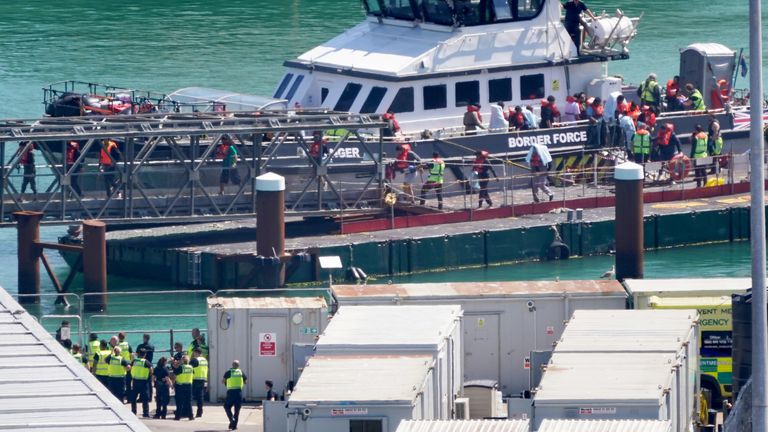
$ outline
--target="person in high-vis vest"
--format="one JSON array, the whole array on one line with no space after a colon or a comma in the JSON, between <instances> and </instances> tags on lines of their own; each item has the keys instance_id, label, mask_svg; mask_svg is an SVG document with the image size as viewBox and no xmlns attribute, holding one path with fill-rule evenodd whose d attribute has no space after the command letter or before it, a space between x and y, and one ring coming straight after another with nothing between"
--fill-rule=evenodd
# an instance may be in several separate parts
<instances>
[{"instance_id":1,"label":"person in high-vis vest","mask_svg":"<svg viewBox=\"0 0 768 432\"><path fill-rule=\"evenodd\" d=\"M648 77L637 89L637 94L643 104L651 106L659 107L661 100L661 88L657 80L657 75L654 73L650 73Z\"/></svg>"},{"instance_id":2,"label":"person in high-vis vest","mask_svg":"<svg viewBox=\"0 0 768 432\"><path fill-rule=\"evenodd\" d=\"M191 357L193 354L194 349L198 348L202 351L202 356L207 359L209 354L209 350L205 340L205 337L198 328L193 328L191 334L193 338L192 342L188 345L187 350L187 355Z\"/></svg>"},{"instance_id":3,"label":"person in high-vis vest","mask_svg":"<svg viewBox=\"0 0 768 432\"><path fill-rule=\"evenodd\" d=\"M632 151L635 163L643 164L649 161L651 146L651 136L644 123L640 122L639 121L637 129L633 137L633 146Z\"/></svg>"},{"instance_id":4,"label":"person in high-vis vest","mask_svg":"<svg viewBox=\"0 0 768 432\"><path fill-rule=\"evenodd\" d=\"M697 187L701 187L706 184L707 178L707 170L708 164L700 159L708 157L707 147L708 139L707 134L703 130L702 126L697 124L694 131L691 136L691 149L690 158L694 159L695 171L695 176Z\"/></svg>"},{"instance_id":5,"label":"person in high-vis vest","mask_svg":"<svg viewBox=\"0 0 768 432\"><path fill-rule=\"evenodd\" d=\"M227 391L224 407L229 421L229 430L236 430L239 419L239 415L242 403L242 392L248 379L240 368L240 364L238 360L234 360L232 364L232 368L225 373L222 382L226 385Z\"/></svg>"},{"instance_id":6,"label":"person in high-vis vest","mask_svg":"<svg viewBox=\"0 0 768 432\"><path fill-rule=\"evenodd\" d=\"M108 380L109 374L109 364L107 360L111 353L106 340L101 340L100 343L99 350L92 355L92 371L98 380L107 388L109 388L109 384Z\"/></svg>"},{"instance_id":7,"label":"person in high-vis vest","mask_svg":"<svg viewBox=\"0 0 768 432\"><path fill-rule=\"evenodd\" d=\"M77 363L83 364L86 368L88 364L88 360L86 355L85 357L81 351L81 348L79 344L73 344L72 346L71 353L74 358L79 362Z\"/></svg>"},{"instance_id":8,"label":"person in high-vis vest","mask_svg":"<svg viewBox=\"0 0 768 432\"><path fill-rule=\"evenodd\" d=\"M117 346L121 348L121 354L124 360L126 360L130 364L133 359L133 353L132 349L130 345L126 340L126 336L125 332L119 332L117 336L118 338L118 342ZM131 373L127 372L125 379L125 394L128 398L132 393L132 380Z\"/></svg>"},{"instance_id":9,"label":"person in high-vis vest","mask_svg":"<svg viewBox=\"0 0 768 432\"><path fill-rule=\"evenodd\" d=\"M438 209L443 209L443 201L442 190L444 179L445 162L440 157L438 152L432 152L433 159L427 164L425 164L429 171L427 181L422 186L420 194L420 205L424 205L427 191L434 190L438 201Z\"/></svg>"},{"instance_id":10,"label":"person in high-vis vest","mask_svg":"<svg viewBox=\"0 0 768 432\"><path fill-rule=\"evenodd\" d=\"M115 347L110 355L106 358L108 365L109 377L108 379L109 389L112 393L119 401L123 402L125 395L125 381L127 373L131 367L130 363L123 358L119 347Z\"/></svg>"},{"instance_id":11,"label":"person in high-vis vest","mask_svg":"<svg viewBox=\"0 0 768 432\"><path fill-rule=\"evenodd\" d=\"M710 113L709 116L710 117L708 129L708 151L711 156L715 156L710 172L712 174L719 172L721 158L718 157L722 155L723 147L723 140L721 132L721 126L714 113Z\"/></svg>"},{"instance_id":12,"label":"person in high-vis vest","mask_svg":"<svg viewBox=\"0 0 768 432\"><path fill-rule=\"evenodd\" d=\"M103 174L106 196L110 197L114 191L116 179L117 162L120 158L120 153L116 141L109 139L105 139L102 143L102 147L100 151L99 164L100 170Z\"/></svg>"},{"instance_id":13,"label":"person in high-vis vest","mask_svg":"<svg viewBox=\"0 0 768 432\"><path fill-rule=\"evenodd\" d=\"M208 362L202 355L202 350L199 348L195 348L190 363L193 368L193 377L192 394L197 406L196 417L201 417L203 413L203 404L205 396L205 390L207 386L208 376Z\"/></svg>"},{"instance_id":14,"label":"person in high-vis vest","mask_svg":"<svg viewBox=\"0 0 768 432\"><path fill-rule=\"evenodd\" d=\"M149 391L153 375L152 372L152 364L146 358L146 352L143 348L137 351L137 358L133 360L131 365L132 387L132 391L130 394L131 409L134 414L137 414L137 398L142 404L142 415L145 419L149 417L149 403L151 399Z\"/></svg>"},{"instance_id":15,"label":"person in high-vis vest","mask_svg":"<svg viewBox=\"0 0 768 432\"><path fill-rule=\"evenodd\" d=\"M689 83L685 87L688 94L688 100L684 102L684 106L689 110L698 111L706 111L706 106L702 94L693 84Z\"/></svg>"},{"instance_id":16,"label":"person in high-vis vest","mask_svg":"<svg viewBox=\"0 0 768 432\"><path fill-rule=\"evenodd\" d=\"M89 338L87 354L88 354L89 368L93 368L93 356L100 351L100 342L96 333L90 333Z\"/></svg>"},{"instance_id":17,"label":"person in high-vis vest","mask_svg":"<svg viewBox=\"0 0 768 432\"><path fill-rule=\"evenodd\" d=\"M185 354L179 364L175 367L173 371L175 378L175 393L176 405L175 420L179 420L182 416L194 420L191 403L193 378L194 372L193 368L189 363L189 358Z\"/></svg>"}]
</instances>

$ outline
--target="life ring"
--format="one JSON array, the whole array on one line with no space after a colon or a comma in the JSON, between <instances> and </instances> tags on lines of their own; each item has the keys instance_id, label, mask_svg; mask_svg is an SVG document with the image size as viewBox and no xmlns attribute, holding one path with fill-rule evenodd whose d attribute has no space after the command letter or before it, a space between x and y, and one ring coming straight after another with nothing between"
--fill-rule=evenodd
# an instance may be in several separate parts
<instances>
[{"instance_id":1,"label":"life ring","mask_svg":"<svg viewBox=\"0 0 768 432\"><path fill-rule=\"evenodd\" d=\"M560 241L554 240L547 250L547 260L564 260L570 258L570 250L568 246Z\"/></svg>"},{"instance_id":2,"label":"life ring","mask_svg":"<svg viewBox=\"0 0 768 432\"><path fill-rule=\"evenodd\" d=\"M686 178L690 172L691 168L691 160L686 156L680 153L678 153L668 162L667 167L671 178L675 181L680 181Z\"/></svg>"}]
</instances>

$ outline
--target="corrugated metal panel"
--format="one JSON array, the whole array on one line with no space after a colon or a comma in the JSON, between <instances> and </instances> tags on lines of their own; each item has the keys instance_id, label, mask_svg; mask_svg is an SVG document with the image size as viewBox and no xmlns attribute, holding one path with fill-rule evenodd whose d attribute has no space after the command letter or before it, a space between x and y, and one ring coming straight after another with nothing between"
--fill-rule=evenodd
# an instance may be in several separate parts
<instances>
[{"instance_id":1,"label":"corrugated metal panel","mask_svg":"<svg viewBox=\"0 0 768 432\"><path fill-rule=\"evenodd\" d=\"M263 297L255 298L246 297L242 298L228 297L212 297L207 300L208 308L217 307L221 307L225 309L284 309L295 308L302 309L325 308L326 304L325 300L321 297Z\"/></svg>"},{"instance_id":2,"label":"corrugated metal panel","mask_svg":"<svg viewBox=\"0 0 768 432\"><path fill-rule=\"evenodd\" d=\"M404 420L399 425L396 432L529 432L529 420Z\"/></svg>"},{"instance_id":3,"label":"corrugated metal panel","mask_svg":"<svg viewBox=\"0 0 768 432\"><path fill-rule=\"evenodd\" d=\"M150 432L147 428L58 343L4 290L0 287L0 429L67 432L71 431L128 432Z\"/></svg>"},{"instance_id":4,"label":"corrugated metal panel","mask_svg":"<svg viewBox=\"0 0 768 432\"><path fill-rule=\"evenodd\" d=\"M668 432L672 429L669 421L651 420L558 420L544 420L538 430L538 432Z\"/></svg>"},{"instance_id":5,"label":"corrugated metal panel","mask_svg":"<svg viewBox=\"0 0 768 432\"><path fill-rule=\"evenodd\" d=\"M602 353L559 353L555 352L547 368L535 397L535 404L544 402L555 403L577 401L599 401L632 400L639 404L658 404L662 397L664 390L670 387L671 371L676 355L665 353L615 353L609 356Z\"/></svg>"},{"instance_id":6,"label":"corrugated metal panel","mask_svg":"<svg viewBox=\"0 0 768 432\"><path fill-rule=\"evenodd\" d=\"M419 355L388 355L324 356L317 355L310 359L302 374L290 399L290 404L305 402L354 402L359 403L370 402L411 404L415 399L421 390L429 369L434 365L431 356Z\"/></svg>"},{"instance_id":7,"label":"corrugated metal panel","mask_svg":"<svg viewBox=\"0 0 768 432\"><path fill-rule=\"evenodd\" d=\"M673 293L680 292L683 296L687 292L711 292L711 295L727 295L734 291L741 292L745 291L751 287L751 279L747 278L707 278L705 279L627 279L623 282L632 293Z\"/></svg>"},{"instance_id":8,"label":"corrugated metal panel","mask_svg":"<svg viewBox=\"0 0 768 432\"><path fill-rule=\"evenodd\" d=\"M317 351L322 353L323 349L352 346L424 346L439 347L457 324L462 314L461 306L454 305L433 305L425 306L415 305L399 306L342 306L330 322L317 343Z\"/></svg>"},{"instance_id":9,"label":"corrugated metal panel","mask_svg":"<svg viewBox=\"0 0 768 432\"><path fill-rule=\"evenodd\" d=\"M466 283L434 283L412 284L361 285L334 285L333 290L338 298L352 297L448 297L460 296L471 297L523 297L532 295L593 294L625 296L626 294L622 286L618 281L608 280L584 280L580 281L534 281Z\"/></svg>"}]
</instances>

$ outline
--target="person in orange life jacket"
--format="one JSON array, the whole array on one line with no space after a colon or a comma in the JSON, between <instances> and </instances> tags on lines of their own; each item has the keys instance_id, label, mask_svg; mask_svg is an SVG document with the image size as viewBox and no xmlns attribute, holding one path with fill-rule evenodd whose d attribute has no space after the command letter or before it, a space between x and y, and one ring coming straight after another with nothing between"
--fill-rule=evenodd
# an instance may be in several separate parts
<instances>
[{"instance_id":1,"label":"person in orange life jacket","mask_svg":"<svg viewBox=\"0 0 768 432\"><path fill-rule=\"evenodd\" d=\"M668 111L682 111L683 107L678 98L680 90L679 80L679 76L674 76L673 78L667 81L665 89L666 109Z\"/></svg>"},{"instance_id":2,"label":"person in orange life jacket","mask_svg":"<svg viewBox=\"0 0 768 432\"><path fill-rule=\"evenodd\" d=\"M418 155L412 151L410 144L401 144L396 147L397 154L395 164L395 172L399 172L404 176L402 185L403 193L406 194L406 199L411 202L415 202L412 186L415 182L417 168L421 161Z\"/></svg>"},{"instance_id":3,"label":"person in orange life jacket","mask_svg":"<svg viewBox=\"0 0 768 432\"><path fill-rule=\"evenodd\" d=\"M475 152L475 159L472 166L473 173L478 179L479 187L478 202L479 200L478 208L482 208L483 201L484 199L489 208L493 205L492 201L488 192L488 185L491 172L498 183L498 177L493 167L488 158L489 154L487 151L483 150Z\"/></svg>"},{"instance_id":4,"label":"person in orange life jacket","mask_svg":"<svg viewBox=\"0 0 768 432\"><path fill-rule=\"evenodd\" d=\"M75 169L70 172L75 163L81 155L80 147L78 142L73 140L74 141L68 141L66 149L66 169L70 176L70 184L72 189L78 196L82 197L82 192L79 183L79 173L82 172L82 165L80 165Z\"/></svg>"},{"instance_id":5,"label":"person in orange life jacket","mask_svg":"<svg viewBox=\"0 0 768 432\"><path fill-rule=\"evenodd\" d=\"M526 156L525 160L528 163L533 174L532 181L532 192L534 202L539 202L538 193L539 189L548 195L549 201L553 201L554 195L547 185L547 175L552 163L552 158L546 146L537 144L533 144Z\"/></svg>"},{"instance_id":6,"label":"person in orange life jacket","mask_svg":"<svg viewBox=\"0 0 768 432\"><path fill-rule=\"evenodd\" d=\"M624 95L619 95L616 100L616 108L613 115L616 120L618 120L620 116L628 114L629 110L629 105L626 101Z\"/></svg>"},{"instance_id":7,"label":"person in orange life jacket","mask_svg":"<svg viewBox=\"0 0 768 432\"><path fill-rule=\"evenodd\" d=\"M674 125L670 123L662 123L656 136L653 143L658 154L658 160L666 162L672 159L677 154L681 152L681 145L678 137L674 132ZM657 175L657 179L661 178L661 176L664 170L664 166L663 164ZM674 185L674 181L670 178L670 182Z\"/></svg>"},{"instance_id":8,"label":"person in orange life jacket","mask_svg":"<svg viewBox=\"0 0 768 432\"><path fill-rule=\"evenodd\" d=\"M21 188L22 202L23 200L23 195L25 192L28 185L29 185L33 193L33 200L37 201L36 173L34 144L27 141L19 142L19 147L15 155L19 158L19 164L23 169L23 178Z\"/></svg>"},{"instance_id":9,"label":"person in orange life jacket","mask_svg":"<svg viewBox=\"0 0 768 432\"><path fill-rule=\"evenodd\" d=\"M556 105L554 96L550 95L545 99L541 99L540 128L545 129L552 128L554 122L558 121L560 117L560 113Z\"/></svg>"},{"instance_id":10,"label":"person in orange life jacket","mask_svg":"<svg viewBox=\"0 0 768 432\"><path fill-rule=\"evenodd\" d=\"M99 160L100 170L103 174L106 196L108 197L112 196L116 186L116 180L117 162L122 158L116 141L109 139L104 139L102 143Z\"/></svg>"},{"instance_id":11,"label":"person in orange life jacket","mask_svg":"<svg viewBox=\"0 0 768 432\"><path fill-rule=\"evenodd\" d=\"M313 136L312 142L310 145L308 154L311 159L319 166L321 163L324 156L328 155L329 151L327 147L327 139L324 138L322 131L314 131Z\"/></svg>"},{"instance_id":12,"label":"person in orange life jacket","mask_svg":"<svg viewBox=\"0 0 768 432\"><path fill-rule=\"evenodd\" d=\"M638 124L640 122L644 123L649 131L653 131L655 128L657 119L658 107L653 106L643 105L641 114L638 116L637 120Z\"/></svg>"},{"instance_id":13,"label":"person in orange life jacket","mask_svg":"<svg viewBox=\"0 0 768 432\"><path fill-rule=\"evenodd\" d=\"M438 209L443 209L443 198L442 194L443 178L445 168L445 164L442 160L437 152L433 152L432 157L434 158L428 163L424 164L424 168L428 170L428 176L427 180L423 185L420 194L420 205L424 205L427 191L434 190L438 201Z\"/></svg>"},{"instance_id":14,"label":"person in orange life jacket","mask_svg":"<svg viewBox=\"0 0 768 432\"><path fill-rule=\"evenodd\" d=\"M509 124L510 130L526 130L527 128L525 118L522 107L518 106L514 106L514 110L510 109L509 118Z\"/></svg>"},{"instance_id":15,"label":"person in orange life jacket","mask_svg":"<svg viewBox=\"0 0 768 432\"><path fill-rule=\"evenodd\" d=\"M463 118L463 124L465 128L465 132L472 134L474 134L477 129L485 129L485 127L482 123L482 117L480 113L480 105L469 104Z\"/></svg>"},{"instance_id":16,"label":"person in orange life jacket","mask_svg":"<svg viewBox=\"0 0 768 432\"><path fill-rule=\"evenodd\" d=\"M636 129L638 121L639 117L642 113L641 109L635 102L631 102L628 109L628 115L631 117Z\"/></svg>"},{"instance_id":17,"label":"person in orange life jacket","mask_svg":"<svg viewBox=\"0 0 768 432\"><path fill-rule=\"evenodd\" d=\"M382 130L382 135L386 137L392 137L396 135L400 131L400 127L395 117L395 113L390 110L386 112L386 113L382 115L382 119L388 123L388 126Z\"/></svg>"},{"instance_id":18,"label":"person in orange life jacket","mask_svg":"<svg viewBox=\"0 0 768 432\"><path fill-rule=\"evenodd\" d=\"M701 125L697 124L691 135L691 147L690 158L694 160L695 171L694 170L697 187L701 187L705 185L707 180L707 168L710 166L701 158L707 158L708 154L707 148L708 142L708 138Z\"/></svg>"}]
</instances>

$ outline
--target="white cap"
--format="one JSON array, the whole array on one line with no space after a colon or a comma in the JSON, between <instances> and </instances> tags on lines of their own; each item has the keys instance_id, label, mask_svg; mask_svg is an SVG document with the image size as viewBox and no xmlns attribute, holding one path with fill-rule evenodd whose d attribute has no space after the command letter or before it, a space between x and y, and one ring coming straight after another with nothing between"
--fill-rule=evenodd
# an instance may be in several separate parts
<instances>
[{"instance_id":1,"label":"white cap","mask_svg":"<svg viewBox=\"0 0 768 432\"><path fill-rule=\"evenodd\" d=\"M269 172L256 178L256 190L263 192L270 192L285 191L285 178L273 172Z\"/></svg>"},{"instance_id":2,"label":"white cap","mask_svg":"<svg viewBox=\"0 0 768 432\"><path fill-rule=\"evenodd\" d=\"M614 176L615 180L635 181L644 179L644 171L642 166L638 164L631 162L626 162L617 166L616 165Z\"/></svg>"}]
</instances>

